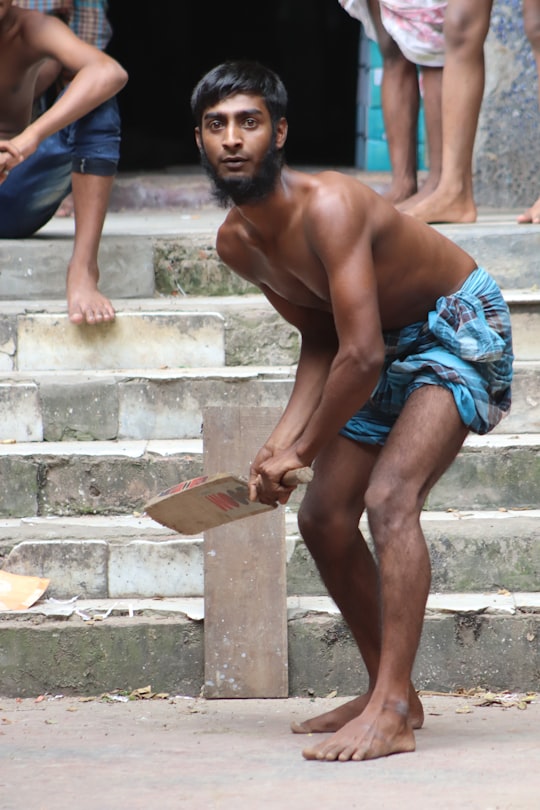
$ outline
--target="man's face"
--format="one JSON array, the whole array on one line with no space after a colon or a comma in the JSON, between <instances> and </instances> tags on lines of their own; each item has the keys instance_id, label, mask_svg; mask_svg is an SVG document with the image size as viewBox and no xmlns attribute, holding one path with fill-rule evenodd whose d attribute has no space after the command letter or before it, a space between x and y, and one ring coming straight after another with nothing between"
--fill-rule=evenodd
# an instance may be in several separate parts
<instances>
[{"instance_id":1,"label":"man's face","mask_svg":"<svg viewBox=\"0 0 540 810\"><path fill-rule=\"evenodd\" d=\"M258 96L239 94L223 99L204 112L201 127L196 129L196 138L201 154L201 163L214 183L216 199L225 206L231 203L238 205L254 203L266 197L274 188L282 163L282 150L287 131L286 119L281 119L274 132L270 115L263 99Z\"/></svg>"}]
</instances>

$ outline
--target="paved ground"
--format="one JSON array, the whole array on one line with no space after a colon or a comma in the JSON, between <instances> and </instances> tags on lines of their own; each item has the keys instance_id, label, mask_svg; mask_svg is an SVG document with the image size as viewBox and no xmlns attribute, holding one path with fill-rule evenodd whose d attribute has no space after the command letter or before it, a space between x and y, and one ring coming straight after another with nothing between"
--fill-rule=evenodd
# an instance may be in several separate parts
<instances>
[{"instance_id":1,"label":"paved ground","mask_svg":"<svg viewBox=\"0 0 540 810\"><path fill-rule=\"evenodd\" d=\"M478 698L425 696L426 726L417 733L417 752L364 763L324 763L304 761L300 753L308 738L289 733L289 723L330 708L338 699L314 699L210 701L182 697L121 701L98 699L84 702L74 697L16 700L0 698L0 805L3 810L181 810L277 810L282 808L334 810L469 810L537 810L540 806L540 697L521 711L516 705L477 706Z\"/></svg>"}]
</instances>

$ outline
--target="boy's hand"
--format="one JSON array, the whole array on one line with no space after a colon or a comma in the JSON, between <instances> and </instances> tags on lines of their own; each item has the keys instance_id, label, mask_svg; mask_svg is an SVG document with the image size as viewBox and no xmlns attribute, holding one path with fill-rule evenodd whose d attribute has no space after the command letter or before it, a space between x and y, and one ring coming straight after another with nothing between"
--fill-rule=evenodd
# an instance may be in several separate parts
<instances>
[{"instance_id":1,"label":"boy's hand","mask_svg":"<svg viewBox=\"0 0 540 810\"><path fill-rule=\"evenodd\" d=\"M7 178L11 169L23 160L23 156L14 144L9 140L0 140L0 184L2 184Z\"/></svg>"}]
</instances>

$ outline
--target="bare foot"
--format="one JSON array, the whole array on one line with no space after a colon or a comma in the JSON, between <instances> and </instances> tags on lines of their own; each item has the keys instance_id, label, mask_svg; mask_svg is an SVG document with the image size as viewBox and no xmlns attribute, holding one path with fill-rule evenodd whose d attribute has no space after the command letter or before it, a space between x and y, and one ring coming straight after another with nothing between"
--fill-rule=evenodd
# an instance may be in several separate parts
<instances>
[{"instance_id":1,"label":"bare foot","mask_svg":"<svg viewBox=\"0 0 540 810\"><path fill-rule=\"evenodd\" d=\"M417 189L416 182L413 181L400 183L393 181L389 187L381 195L387 200L395 205L404 201L414 195Z\"/></svg>"},{"instance_id":2,"label":"bare foot","mask_svg":"<svg viewBox=\"0 0 540 810\"><path fill-rule=\"evenodd\" d=\"M70 265L68 270L67 293L68 313L70 321L78 326L84 323L92 325L113 321L115 317L115 311L110 301L97 289L97 272L91 275L87 273L81 274L77 273L74 266Z\"/></svg>"},{"instance_id":3,"label":"bare foot","mask_svg":"<svg viewBox=\"0 0 540 810\"><path fill-rule=\"evenodd\" d=\"M472 199L464 195L454 196L440 191L436 191L413 205L407 207L406 213L427 223L471 223L476 221L477 215L476 205Z\"/></svg>"},{"instance_id":4,"label":"bare foot","mask_svg":"<svg viewBox=\"0 0 540 810\"><path fill-rule=\"evenodd\" d=\"M517 217L517 223L527 223L540 224L540 197L538 200L528 209L522 214Z\"/></svg>"},{"instance_id":5,"label":"bare foot","mask_svg":"<svg viewBox=\"0 0 540 810\"><path fill-rule=\"evenodd\" d=\"M301 734L326 733L335 732L360 715L368 704L370 697L370 693L366 693L332 710L300 723L291 723L292 733ZM410 688L408 718L413 729L420 729L424 721L424 713L422 704L412 684Z\"/></svg>"},{"instance_id":6,"label":"bare foot","mask_svg":"<svg viewBox=\"0 0 540 810\"><path fill-rule=\"evenodd\" d=\"M434 178L432 180L429 176L416 193L396 205L398 210L405 213L429 196L434 192L438 184L438 179Z\"/></svg>"},{"instance_id":7,"label":"bare foot","mask_svg":"<svg viewBox=\"0 0 540 810\"><path fill-rule=\"evenodd\" d=\"M373 759L398 753L413 752L416 746L412 728L407 718L407 705L397 703L391 706L386 704L378 708L368 706L361 716L350 721L337 732L316 746L304 749L302 753L305 759L324 761L357 761Z\"/></svg>"}]
</instances>

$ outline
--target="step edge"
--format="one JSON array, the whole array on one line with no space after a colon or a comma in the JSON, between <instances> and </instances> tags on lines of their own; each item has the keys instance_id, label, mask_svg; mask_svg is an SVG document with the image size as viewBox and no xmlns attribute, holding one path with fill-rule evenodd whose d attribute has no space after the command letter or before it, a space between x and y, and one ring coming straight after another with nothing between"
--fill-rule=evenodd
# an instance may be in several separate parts
<instances>
[{"instance_id":1,"label":"step edge","mask_svg":"<svg viewBox=\"0 0 540 810\"><path fill-rule=\"evenodd\" d=\"M27 620L31 617L42 616L52 619L59 618L65 619L82 614L81 618L99 617L102 621L112 614L133 617L152 614L181 615L196 621L204 621L204 597L179 597L175 598L120 598L53 600L47 599L21 611L0 610L0 629L5 620ZM540 613L540 592L517 592L506 595L495 593L480 593L429 594L425 617L437 614L484 614L492 616L516 616L523 613ZM287 614L289 620L301 618L309 614L337 616L341 615L337 606L329 596L287 596Z\"/></svg>"}]
</instances>

